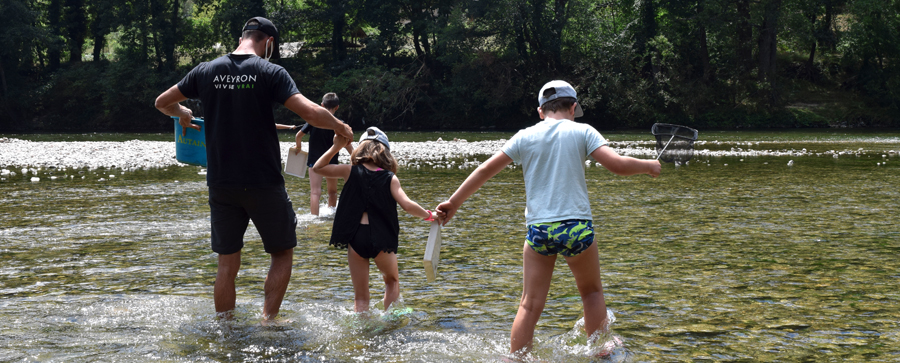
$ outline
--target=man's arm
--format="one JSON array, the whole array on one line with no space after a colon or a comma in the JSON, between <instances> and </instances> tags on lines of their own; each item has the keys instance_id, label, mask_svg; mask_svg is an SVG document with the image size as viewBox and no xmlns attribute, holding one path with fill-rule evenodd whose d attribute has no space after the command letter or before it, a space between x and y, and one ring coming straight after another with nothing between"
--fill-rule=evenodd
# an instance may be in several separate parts
<instances>
[{"instance_id":1,"label":"man's arm","mask_svg":"<svg viewBox=\"0 0 900 363\"><path fill-rule=\"evenodd\" d=\"M297 93L288 98L284 105L290 110L294 112L313 126L318 128L334 130L338 134L345 138L352 140L353 136L352 129L346 124L336 118L326 109L308 99L300 93Z\"/></svg>"},{"instance_id":2,"label":"man's arm","mask_svg":"<svg viewBox=\"0 0 900 363\"><path fill-rule=\"evenodd\" d=\"M161 112L166 115L179 118L179 123L182 127L183 135L187 134L185 129L189 127L199 131L201 130L200 126L192 123L192 111L179 103L187 99L178 88L176 84L158 96L155 102L155 107Z\"/></svg>"}]
</instances>

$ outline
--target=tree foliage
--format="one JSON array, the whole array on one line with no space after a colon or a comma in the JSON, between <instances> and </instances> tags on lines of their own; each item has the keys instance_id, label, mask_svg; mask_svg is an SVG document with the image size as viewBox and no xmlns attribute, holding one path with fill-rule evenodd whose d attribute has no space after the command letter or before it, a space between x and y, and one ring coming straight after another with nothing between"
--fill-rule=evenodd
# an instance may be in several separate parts
<instances>
[{"instance_id":1,"label":"tree foliage","mask_svg":"<svg viewBox=\"0 0 900 363\"><path fill-rule=\"evenodd\" d=\"M139 130L168 131L171 121L152 110L153 98L179 80L191 67L234 49L244 21L251 16L267 16L279 26L282 42L303 46L294 56L278 61L293 75L303 93L315 100L326 92L338 92L344 103L340 116L356 127L375 125L389 129L514 129L536 121L536 91L546 80L565 79L576 85L589 122L602 128L641 127L660 121L716 128L757 127L900 126L900 0L242 0L5 0L0 3L0 124L0 131ZM300 123L290 112L278 110L279 122Z\"/></svg>"}]
</instances>

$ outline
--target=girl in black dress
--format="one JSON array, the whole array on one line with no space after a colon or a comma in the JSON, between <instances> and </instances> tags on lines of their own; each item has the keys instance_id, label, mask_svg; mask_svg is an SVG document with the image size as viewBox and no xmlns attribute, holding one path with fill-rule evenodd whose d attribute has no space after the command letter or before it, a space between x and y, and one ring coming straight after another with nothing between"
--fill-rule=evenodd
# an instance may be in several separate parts
<instances>
[{"instance_id":1,"label":"girl in black dress","mask_svg":"<svg viewBox=\"0 0 900 363\"><path fill-rule=\"evenodd\" d=\"M396 252L398 247L399 225L397 210L398 203L407 213L433 222L433 213L408 198L402 188L396 175L397 163L390 152L390 146L387 136L376 127L370 127L361 137L358 145L351 155L351 165L341 164L328 164L329 160L352 140L335 135L333 146L312 166L315 172L326 177L342 178L346 181L341 192L340 202L336 209L330 245L348 249L348 262L355 294L355 312L364 312L369 310L369 260L373 259L383 276L385 284L384 305L386 311L399 297L399 275Z\"/></svg>"}]
</instances>

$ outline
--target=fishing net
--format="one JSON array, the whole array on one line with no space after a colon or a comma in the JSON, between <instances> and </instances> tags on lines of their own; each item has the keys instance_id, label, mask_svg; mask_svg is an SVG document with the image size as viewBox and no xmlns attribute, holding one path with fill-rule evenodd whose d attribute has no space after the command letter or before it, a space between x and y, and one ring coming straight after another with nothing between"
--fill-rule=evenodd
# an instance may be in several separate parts
<instances>
[{"instance_id":1,"label":"fishing net","mask_svg":"<svg viewBox=\"0 0 900 363\"><path fill-rule=\"evenodd\" d=\"M698 131L692 128L671 124L657 123L652 126L651 132L656 137L656 148L658 155L657 160L661 160L665 162L673 162L683 164L692 158L693 154L693 144L698 138Z\"/></svg>"}]
</instances>

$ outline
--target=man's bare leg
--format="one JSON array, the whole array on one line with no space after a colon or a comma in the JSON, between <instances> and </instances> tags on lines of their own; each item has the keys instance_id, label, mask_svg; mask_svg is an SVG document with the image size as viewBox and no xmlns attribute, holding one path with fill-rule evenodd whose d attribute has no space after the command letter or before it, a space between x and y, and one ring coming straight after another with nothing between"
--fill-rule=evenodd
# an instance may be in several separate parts
<instances>
[{"instance_id":1,"label":"man's bare leg","mask_svg":"<svg viewBox=\"0 0 900 363\"><path fill-rule=\"evenodd\" d=\"M271 262L270 269L266 278L264 289L265 294L263 312L263 317L267 320L274 319L279 312L290 278L292 271L293 247L282 251L271 254Z\"/></svg>"},{"instance_id":2,"label":"man's bare leg","mask_svg":"<svg viewBox=\"0 0 900 363\"><path fill-rule=\"evenodd\" d=\"M228 319L232 318L232 311L234 310L236 297L235 288L235 280L241 264L241 254L239 250L238 252L226 255L219 254L218 259L218 268L214 288L214 298L215 308L218 316Z\"/></svg>"}]
</instances>

